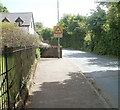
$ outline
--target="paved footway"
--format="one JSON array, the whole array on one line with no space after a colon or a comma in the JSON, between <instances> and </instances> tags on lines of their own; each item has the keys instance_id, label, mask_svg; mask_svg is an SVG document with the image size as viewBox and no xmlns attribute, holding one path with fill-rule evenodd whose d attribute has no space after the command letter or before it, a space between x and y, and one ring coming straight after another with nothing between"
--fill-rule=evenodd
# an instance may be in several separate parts
<instances>
[{"instance_id":1,"label":"paved footway","mask_svg":"<svg viewBox=\"0 0 120 110\"><path fill-rule=\"evenodd\" d=\"M54 58L41 58L38 64L35 75L34 84L31 90L30 102L31 102L28 107L29 108L104 108L108 107L106 103L98 96L94 90L83 76L81 73L79 68L68 60L69 59L64 58L60 59Z\"/></svg>"}]
</instances>

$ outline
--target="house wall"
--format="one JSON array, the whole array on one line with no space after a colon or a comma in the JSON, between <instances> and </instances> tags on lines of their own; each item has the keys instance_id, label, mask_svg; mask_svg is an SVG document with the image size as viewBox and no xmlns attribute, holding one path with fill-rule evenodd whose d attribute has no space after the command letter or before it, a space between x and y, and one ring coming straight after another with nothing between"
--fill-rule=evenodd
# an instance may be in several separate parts
<instances>
[{"instance_id":1,"label":"house wall","mask_svg":"<svg viewBox=\"0 0 120 110\"><path fill-rule=\"evenodd\" d=\"M31 17L31 20L29 28L29 32L30 34L34 34L34 30L33 19Z\"/></svg>"}]
</instances>

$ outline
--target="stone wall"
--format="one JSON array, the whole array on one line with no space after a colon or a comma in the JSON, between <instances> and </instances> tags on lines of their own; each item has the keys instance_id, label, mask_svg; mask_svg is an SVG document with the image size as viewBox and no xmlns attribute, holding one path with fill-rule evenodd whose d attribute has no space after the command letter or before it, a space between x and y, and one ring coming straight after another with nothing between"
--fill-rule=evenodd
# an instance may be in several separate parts
<instances>
[{"instance_id":1,"label":"stone wall","mask_svg":"<svg viewBox=\"0 0 120 110\"><path fill-rule=\"evenodd\" d=\"M41 57L44 58L58 58L58 48L59 47L56 46L48 48L43 51L41 51ZM60 58L62 58L62 45L60 48Z\"/></svg>"}]
</instances>

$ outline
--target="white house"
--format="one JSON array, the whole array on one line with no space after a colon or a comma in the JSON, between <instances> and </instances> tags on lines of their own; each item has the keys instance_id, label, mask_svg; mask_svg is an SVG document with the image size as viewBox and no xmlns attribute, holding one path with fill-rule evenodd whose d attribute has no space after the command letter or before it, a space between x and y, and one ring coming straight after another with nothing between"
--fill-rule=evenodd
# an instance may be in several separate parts
<instances>
[{"instance_id":1,"label":"white house","mask_svg":"<svg viewBox=\"0 0 120 110\"><path fill-rule=\"evenodd\" d=\"M33 13L31 12L25 12L23 13L2 13L2 22L6 22L15 23L21 28L27 32L27 33L37 35L35 36L39 37L38 34L36 34L34 27L34 22Z\"/></svg>"}]
</instances>

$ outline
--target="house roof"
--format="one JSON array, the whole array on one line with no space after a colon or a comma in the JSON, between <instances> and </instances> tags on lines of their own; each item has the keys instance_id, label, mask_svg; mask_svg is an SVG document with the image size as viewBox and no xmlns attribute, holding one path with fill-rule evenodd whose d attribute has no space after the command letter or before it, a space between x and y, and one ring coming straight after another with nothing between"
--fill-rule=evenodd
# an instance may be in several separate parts
<instances>
[{"instance_id":1,"label":"house roof","mask_svg":"<svg viewBox=\"0 0 120 110\"><path fill-rule=\"evenodd\" d=\"M2 21L5 17L8 18L11 23L15 23L15 20L19 18L20 18L24 21L22 25L30 25L31 21L32 18L34 23L33 14L32 12L26 12L24 13L2 13Z\"/></svg>"}]
</instances>

